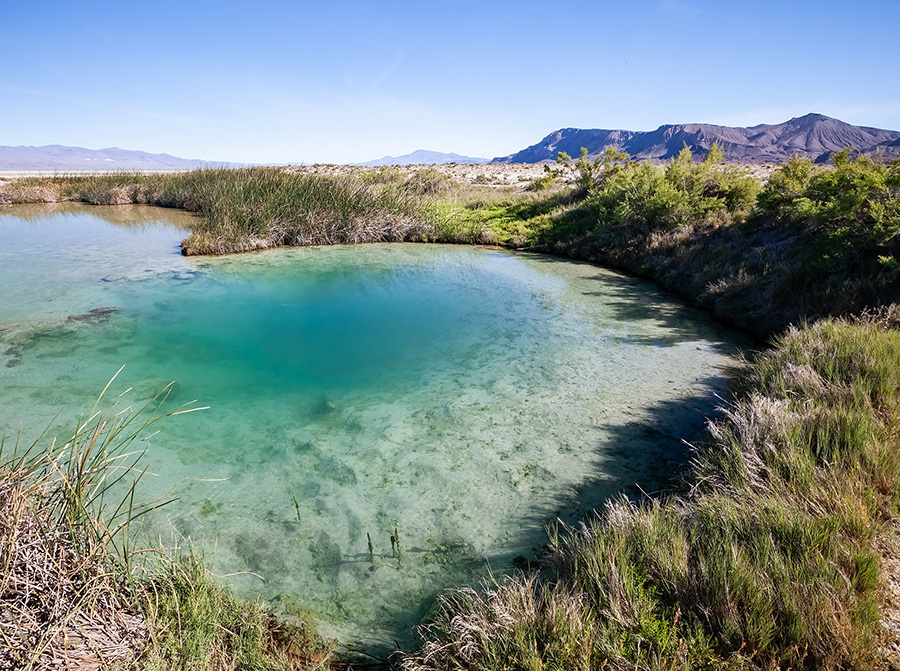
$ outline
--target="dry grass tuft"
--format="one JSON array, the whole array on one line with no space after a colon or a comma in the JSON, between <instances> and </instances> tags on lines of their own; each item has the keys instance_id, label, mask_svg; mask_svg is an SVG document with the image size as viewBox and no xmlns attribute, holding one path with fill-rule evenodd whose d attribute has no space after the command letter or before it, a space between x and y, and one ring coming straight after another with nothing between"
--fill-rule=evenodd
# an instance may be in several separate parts
<instances>
[{"instance_id":1,"label":"dry grass tuft","mask_svg":"<svg viewBox=\"0 0 900 671\"><path fill-rule=\"evenodd\" d=\"M118 406L121 397L106 408L100 405L115 375L98 399L90 416L77 424L69 440L42 445L43 435L30 445L22 445L20 435L10 447L4 436L0 443L0 637L0 668L20 669L101 668L125 665L143 649L148 632L136 601L128 565L131 521L156 506L135 506L134 489L143 472L136 467L144 451L127 451L160 418L192 411L186 408L147 418L144 411L164 402L168 388L141 410Z\"/></svg>"},{"instance_id":2,"label":"dry grass tuft","mask_svg":"<svg viewBox=\"0 0 900 671\"><path fill-rule=\"evenodd\" d=\"M60 502L59 489L67 486L63 479L46 479L35 482L26 468L12 472L7 470L0 473L0 596L2 607L0 613L0 669L56 669L63 668L96 669L125 664L143 648L147 634L143 618L122 597L121 574L110 568L108 545L75 536L67 518L67 510Z\"/></svg>"},{"instance_id":3,"label":"dry grass tuft","mask_svg":"<svg viewBox=\"0 0 900 671\"><path fill-rule=\"evenodd\" d=\"M50 184L32 184L20 181L6 182L0 182L0 205L9 204L54 203L61 199L58 191Z\"/></svg>"},{"instance_id":4,"label":"dry grass tuft","mask_svg":"<svg viewBox=\"0 0 900 671\"><path fill-rule=\"evenodd\" d=\"M150 507L134 507L133 490L142 473L134 468L143 452L125 452L157 418L143 419L129 407L97 410L103 394L88 420L79 422L69 440L42 447L38 441L22 449L18 438L10 449L5 440L0 441L0 618L0 668L52 669L65 668L99 668L128 662L142 648L147 635L143 619L134 604L127 569L128 523ZM108 506L107 492L119 482L124 486L115 506ZM132 476L130 489L122 479Z\"/></svg>"},{"instance_id":5,"label":"dry grass tuft","mask_svg":"<svg viewBox=\"0 0 900 671\"><path fill-rule=\"evenodd\" d=\"M170 386L140 410L119 406L121 396L111 407L98 410L107 386L89 419L79 422L70 440L42 445L43 436L28 447L0 440L0 669L35 670L128 668L147 671L177 668L210 671L241 669L272 669L278 671L326 668L334 643L321 639L309 622L282 622L258 603L242 601L216 583L200 557L193 553L179 556L174 549L134 550L131 526L137 518L163 504L135 505L135 487L145 471L138 468L144 450L128 451L132 445L143 441L158 420L199 410L191 404L159 414Z\"/></svg>"}]
</instances>

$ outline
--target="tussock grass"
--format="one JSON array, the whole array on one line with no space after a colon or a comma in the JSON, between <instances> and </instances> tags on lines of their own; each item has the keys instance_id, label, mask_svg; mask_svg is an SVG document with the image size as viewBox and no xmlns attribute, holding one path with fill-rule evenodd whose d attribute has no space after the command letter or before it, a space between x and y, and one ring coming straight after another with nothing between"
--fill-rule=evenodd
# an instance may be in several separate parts
<instances>
[{"instance_id":1,"label":"tussock grass","mask_svg":"<svg viewBox=\"0 0 900 671\"><path fill-rule=\"evenodd\" d=\"M0 650L0 661L14 668L54 668L61 663L89 668L111 661L128 661L147 635L143 616L130 599L128 580L129 523L148 509L134 506L134 484L112 505L106 497L111 488L136 472L140 452L127 452L157 419L142 420L139 413L113 405L111 409L96 409L88 419L79 422L68 440L43 447L39 440L30 445L2 443L0 471L0 504L3 508L0 553L0 597L3 603L0 620L4 645Z\"/></svg>"},{"instance_id":2,"label":"tussock grass","mask_svg":"<svg viewBox=\"0 0 900 671\"><path fill-rule=\"evenodd\" d=\"M135 488L143 472L141 446L158 420L198 409L189 406L157 415L167 390L142 409L135 410L120 397L108 406L101 402L109 385L88 418L78 422L69 440L44 443L45 435L25 446L20 437L0 442L0 668L20 669L183 668L210 670L245 668L301 669L322 667L331 650L308 626L280 622L256 603L243 603L214 582L195 554L177 560L163 550L149 555L134 547L133 522L162 503L141 506L135 503Z\"/></svg>"},{"instance_id":3,"label":"tussock grass","mask_svg":"<svg viewBox=\"0 0 900 671\"><path fill-rule=\"evenodd\" d=\"M163 554L148 578L140 584L138 598L150 626L148 632L149 643L135 666L147 671L183 668L210 670L231 669L264 669L281 670L326 668L335 642L321 639L309 623L282 621L256 603L240 600L229 590L216 583L199 554L190 551L176 558Z\"/></svg>"},{"instance_id":4,"label":"tussock grass","mask_svg":"<svg viewBox=\"0 0 900 671\"><path fill-rule=\"evenodd\" d=\"M194 234L182 243L185 253L220 253L285 245L342 244L401 241L413 234L418 224L414 204L403 191L390 185L372 185L350 176L298 175L273 171L249 169L231 172L226 179L212 179L222 173L211 171L197 190L200 212L205 216Z\"/></svg>"}]
</instances>

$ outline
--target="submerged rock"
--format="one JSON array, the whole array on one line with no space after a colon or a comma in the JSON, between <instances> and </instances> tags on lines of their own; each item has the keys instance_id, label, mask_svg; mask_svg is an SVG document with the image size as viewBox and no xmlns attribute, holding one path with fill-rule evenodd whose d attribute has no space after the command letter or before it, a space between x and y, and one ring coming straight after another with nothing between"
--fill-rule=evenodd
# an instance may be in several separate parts
<instances>
[{"instance_id":1,"label":"submerged rock","mask_svg":"<svg viewBox=\"0 0 900 671\"><path fill-rule=\"evenodd\" d=\"M119 307L99 307L91 310L87 313L69 316L67 321L74 322L99 323L104 323L109 320L111 314L118 311Z\"/></svg>"}]
</instances>

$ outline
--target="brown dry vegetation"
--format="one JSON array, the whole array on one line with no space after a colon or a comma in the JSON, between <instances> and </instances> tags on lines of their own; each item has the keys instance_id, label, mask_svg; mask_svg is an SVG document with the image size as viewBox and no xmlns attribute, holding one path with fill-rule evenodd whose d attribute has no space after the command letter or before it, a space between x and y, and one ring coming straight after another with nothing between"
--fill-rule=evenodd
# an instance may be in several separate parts
<instances>
[{"instance_id":1,"label":"brown dry vegetation","mask_svg":"<svg viewBox=\"0 0 900 671\"><path fill-rule=\"evenodd\" d=\"M94 669L109 665L122 665L130 660L143 648L147 633L142 615L121 588L121 574L109 567L108 548L102 543L90 543L73 536L73 531L65 518L65 512L48 482L35 482L30 473L21 468L14 471L5 468L0 474L0 563L2 567L0 626L0 669L32 668L36 670L66 668Z\"/></svg>"}]
</instances>

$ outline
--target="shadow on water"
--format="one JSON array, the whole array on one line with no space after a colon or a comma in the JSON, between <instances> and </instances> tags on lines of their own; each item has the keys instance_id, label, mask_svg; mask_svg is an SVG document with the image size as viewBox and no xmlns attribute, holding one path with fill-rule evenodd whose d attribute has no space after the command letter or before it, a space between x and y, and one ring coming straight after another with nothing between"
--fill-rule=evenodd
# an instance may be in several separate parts
<instances>
[{"instance_id":1,"label":"shadow on water","mask_svg":"<svg viewBox=\"0 0 900 671\"><path fill-rule=\"evenodd\" d=\"M666 291L651 282L630 276L589 263L543 254L529 253L523 256L533 266L545 266L548 272L552 272L555 265L577 266L581 268L581 276L578 288L581 294L602 299L610 320L625 323L643 322L654 326L655 336L646 336L630 333L620 339L626 342L657 347L671 347L682 343L696 340L699 332L720 352L731 355L735 348L733 344L726 344L722 341L734 342L736 333L731 329L726 329L711 320L707 312L681 304L683 299L675 297L668 301ZM594 289L592 285L600 285L602 289Z\"/></svg>"},{"instance_id":2,"label":"shadow on water","mask_svg":"<svg viewBox=\"0 0 900 671\"><path fill-rule=\"evenodd\" d=\"M602 464L603 473L593 475L567 497L560 498L558 511L553 521L557 519L569 525L576 524L609 501L621 495L638 499L664 492L677 491L689 471L690 447L705 440L707 423L720 417L722 408L727 402L728 394L722 387L721 380L707 379L702 382L710 391L708 395L696 395L666 400L644 410L639 418L622 424L599 427L608 436L596 447L608 460Z\"/></svg>"},{"instance_id":3,"label":"shadow on water","mask_svg":"<svg viewBox=\"0 0 900 671\"><path fill-rule=\"evenodd\" d=\"M601 459L597 472L589 475L578 487L560 493L554 498L553 505L535 513L532 524L523 528L523 535L538 537L546 524L560 521L567 525L577 524L609 501L621 495L637 499L667 491L676 491L688 473L691 446L705 439L707 422L719 417L728 397L722 379L708 378L700 382L710 393L666 400L642 410L640 416L629 422L595 427L605 435L593 448ZM509 557L497 555L493 558L498 564ZM546 534L542 534L541 545L546 541Z\"/></svg>"},{"instance_id":4,"label":"shadow on water","mask_svg":"<svg viewBox=\"0 0 900 671\"><path fill-rule=\"evenodd\" d=\"M663 401L643 410L638 418L622 423L595 427L605 435L593 447L601 460L596 471L584 479L580 486L557 494L551 504L535 511L530 521L521 525L517 537L509 546L531 545L531 552L515 554L499 551L483 559L481 574L483 580L491 581L517 570L529 570L545 551L548 540L547 527L561 522L568 526L576 526L609 502L623 496L633 500L638 500L663 492L676 492L689 471L690 447L705 439L707 422L717 418L728 396L724 379L711 377L698 381L708 392ZM417 611L409 613L411 621L430 617L437 601L437 597L425 601ZM416 637L411 633L397 644L406 649L415 644ZM391 651L375 647L369 651L385 657ZM479 587L472 583L455 587Z\"/></svg>"}]
</instances>

